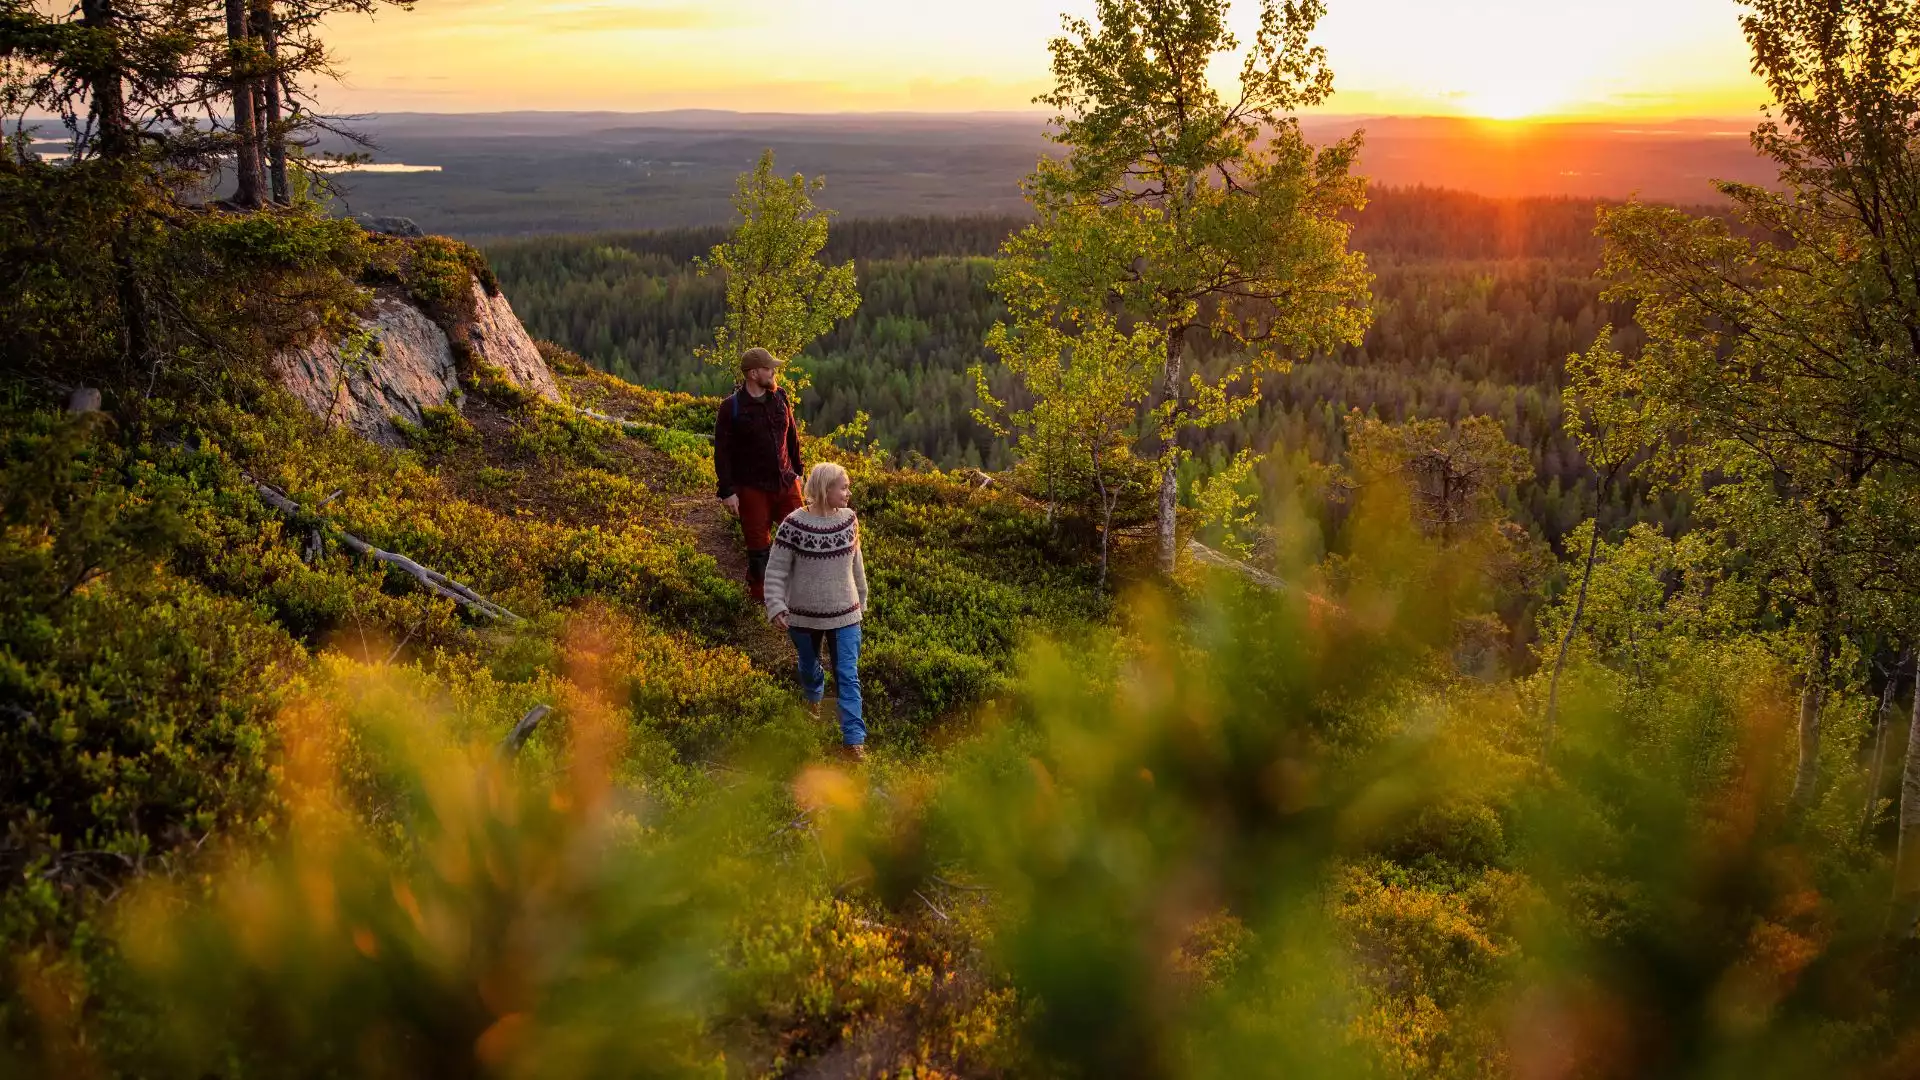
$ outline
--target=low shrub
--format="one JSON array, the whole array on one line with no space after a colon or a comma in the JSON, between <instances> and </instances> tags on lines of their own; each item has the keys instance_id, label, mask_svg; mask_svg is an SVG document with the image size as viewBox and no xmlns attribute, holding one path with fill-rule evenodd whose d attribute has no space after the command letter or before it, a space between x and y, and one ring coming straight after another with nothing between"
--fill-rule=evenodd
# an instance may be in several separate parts
<instances>
[{"instance_id":1,"label":"low shrub","mask_svg":"<svg viewBox=\"0 0 1920 1080\"><path fill-rule=\"evenodd\" d=\"M461 414L457 405L424 406L420 425L414 425L396 416L391 422L411 448L430 454L441 453L477 441L478 435L472 424Z\"/></svg>"},{"instance_id":2,"label":"low shrub","mask_svg":"<svg viewBox=\"0 0 1920 1080\"><path fill-rule=\"evenodd\" d=\"M621 436L607 426L590 419L547 409L539 409L516 424L510 442L511 451L522 457L549 461L556 458L574 466L609 467L615 463L606 449L608 441Z\"/></svg>"},{"instance_id":3,"label":"low shrub","mask_svg":"<svg viewBox=\"0 0 1920 1080\"><path fill-rule=\"evenodd\" d=\"M1506 861L1507 842L1503 823L1497 809L1484 803L1464 800L1447 800L1422 807L1408 824L1386 847L1387 853L1398 862L1408 865L1421 865L1427 860L1438 860L1460 867L1485 867L1502 865Z\"/></svg>"},{"instance_id":4,"label":"low shrub","mask_svg":"<svg viewBox=\"0 0 1920 1080\"><path fill-rule=\"evenodd\" d=\"M305 651L256 605L222 597L165 569L165 557L192 529L195 500L190 488L106 439L101 418L14 413L0 449L0 571L0 716L0 801L7 832L0 844L0 928L8 941L57 929L79 897L217 834L225 841L258 837L274 817L270 791L271 716L281 695L305 664Z\"/></svg>"},{"instance_id":5,"label":"low shrub","mask_svg":"<svg viewBox=\"0 0 1920 1080\"><path fill-rule=\"evenodd\" d=\"M559 599L596 594L676 622L720 634L745 610L744 588L721 574L713 560L682 542L665 540L642 525L616 530L593 527L572 531L562 539L547 580Z\"/></svg>"},{"instance_id":6,"label":"low shrub","mask_svg":"<svg viewBox=\"0 0 1920 1080\"><path fill-rule=\"evenodd\" d=\"M992 659L921 639L902 640L876 633L877 644L863 649L861 661L863 684L872 688L890 718L905 724L905 729L887 732L889 740L924 737L928 725L952 712L985 700L1008 685L1006 671Z\"/></svg>"},{"instance_id":7,"label":"low shrub","mask_svg":"<svg viewBox=\"0 0 1920 1080\"><path fill-rule=\"evenodd\" d=\"M554 488L567 498L580 504L632 510L649 505L650 493L645 482L629 475L592 467L586 467L568 471L554 480Z\"/></svg>"},{"instance_id":8,"label":"low shrub","mask_svg":"<svg viewBox=\"0 0 1920 1080\"><path fill-rule=\"evenodd\" d=\"M541 401L539 395L522 387L510 379L505 371L496 365L476 361L463 365L461 384L466 391L510 412L526 412Z\"/></svg>"},{"instance_id":9,"label":"low shrub","mask_svg":"<svg viewBox=\"0 0 1920 1080\"><path fill-rule=\"evenodd\" d=\"M483 256L471 246L444 236L426 236L410 242L410 251L400 265L400 278L412 299L444 327L471 322L474 317L473 284L477 279L488 295L498 295L498 286Z\"/></svg>"},{"instance_id":10,"label":"low shrub","mask_svg":"<svg viewBox=\"0 0 1920 1080\"><path fill-rule=\"evenodd\" d=\"M868 475L856 485L853 503L860 516L871 595L863 666L894 719L919 736L935 722L1000 690L1028 636L1039 632L1059 633L1100 620L1106 609L1089 568L1080 560L1062 557L1040 511L1009 495L979 491L963 480L936 473L883 472Z\"/></svg>"},{"instance_id":11,"label":"low shrub","mask_svg":"<svg viewBox=\"0 0 1920 1080\"><path fill-rule=\"evenodd\" d=\"M717 479L713 462L713 444L710 437L705 437L682 430L650 423L630 423L623 426L627 433L647 445L667 455L675 466L672 476L671 489L677 492L710 491L716 487Z\"/></svg>"},{"instance_id":12,"label":"low shrub","mask_svg":"<svg viewBox=\"0 0 1920 1080\"><path fill-rule=\"evenodd\" d=\"M725 1012L737 1038L751 1039L740 1055L753 1064L750 1076L781 1076L823 1067L849 1074L942 1077L994 1074L1017 1057L1018 1003L1013 991L985 980L960 962L968 948L951 934L910 935L839 898L802 900L793 911L767 907L741 922L726 956L730 995Z\"/></svg>"},{"instance_id":13,"label":"low shrub","mask_svg":"<svg viewBox=\"0 0 1920 1080\"><path fill-rule=\"evenodd\" d=\"M1424 878L1385 861L1367 861L1344 868L1334 885L1333 916L1355 959L1364 1002L1355 1024L1367 1047L1390 1075L1474 1077L1502 1066L1507 1050L1496 998L1511 982L1522 956L1515 921L1535 897L1522 876L1493 870L1452 881Z\"/></svg>"}]
</instances>

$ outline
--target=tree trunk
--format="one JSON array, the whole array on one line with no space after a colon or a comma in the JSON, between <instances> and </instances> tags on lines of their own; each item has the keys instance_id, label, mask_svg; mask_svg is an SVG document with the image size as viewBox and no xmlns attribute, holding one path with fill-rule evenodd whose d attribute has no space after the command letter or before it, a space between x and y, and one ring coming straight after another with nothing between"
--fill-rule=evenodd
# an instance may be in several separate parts
<instances>
[{"instance_id":1,"label":"tree trunk","mask_svg":"<svg viewBox=\"0 0 1920 1080\"><path fill-rule=\"evenodd\" d=\"M123 330L122 343L124 370L131 378L153 353L151 319L132 249L129 227L123 227L113 240L115 290ZM160 367L157 360L149 372L148 391L150 395Z\"/></svg>"},{"instance_id":2,"label":"tree trunk","mask_svg":"<svg viewBox=\"0 0 1920 1080\"><path fill-rule=\"evenodd\" d=\"M509 762L515 759L542 720L553 711L551 707L543 703L534 706L525 714L498 746L497 753L498 760Z\"/></svg>"},{"instance_id":3,"label":"tree trunk","mask_svg":"<svg viewBox=\"0 0 1920 1080\"><path fill-rule=\"evenodd\" d=\"M137 145L126 113L120 50L116 47L81 73L81 78L87 85L100 156L108 158L123 158L132 154ZM113 31L120 20L120 14L112 0L81 0L82 25L92 29Z\"/></svg>"},{"instance_id":4,"label":"tree trunk","mask_svg":"<svg viewBox=\"0 0 1920 1080\"><path fill-rule=\"evenodd\" d=\"M283 123L282 80L278 62L278 29L273 0L256 0L253 12L253 35L259 39L267 61L268 70L261 79L261 140L267 165L272 201L281 205L290 204L290 190L287 171L287 146Z\"/></svg>"},{"instance_id":5,"label":"tree trunk","mask_svg":"<svg viewBox=\"0 0 1920 1080\"><path fill-rule=\"evenodd\" d=\"M1159 534L1159 559L1161 570L1171 576L1177 565L1176 535L1178 484L1177 431L1170 426L1162 448L1158 530ZM1177 403L1180 396L1181 358L1179 352L1179 330L1169 329L1166 336L1163 391L1167 403Z\"/></svg>"},{"instance_id":6,"label":"tree trunk","mask_svg":"<svg viewBox=\"0 0 1920 1080\"><path fill-rule=\"evenodd\" d=\"M1094 472L1103 512L1100 542L1100 569L1098 585L1100 592L1104 593L1108 579L1111 521L1114 499L1110 497L1108 487L1105 482L1100 456L1097 452L1093 457Z\"/></svg>"},{"instance_id":7,"label":"tree trunk","mask_svg":"<svg viewBox=\"0 0 1920 1080\"><path fill-rule=\"evenodd\" d=\"M265 184L257 119L257 107L251 60L247 49L248 33L248 14L245 0L226 0L225 7L231 69L229 77L236 147L235 161L237 184L233 202L242 208L256 209L263 205Z\"/></svg>"},{"instance_id":8,"label":"tree trunk","mask_svg":"<svg viewBox=\"0 0 1920 1080\"><path fill-rule=\"evenodd\" d=\"M1047 444L1049 448L1045 458L1047 493L1047 505L1046 520L1056 539L1059 535L1059 524L1057 520L1058 494L1058 475L1063 454L1062 448L1056 445Z\"/></svg>"},{"instance_id":9,"label":"tree trunk","mask_svg":"<svg viewBox=\"0 0 1920 1080\"><path fill-rule=\"evenodd\" d=\"M350 533L334 532L334 536L350 551L402 569L415 579L425 591L448 599L481 616L508 622L522 622L521 617L481 596L468 587L440 572L424 566L405 556L377 548ZM249 481L262 501L285 517L296 522L307 516L296 502L285 493L243 472L242 476Z\"/></svg>"},{"instance_id":10,"label":"tree trunk","mask_svg":"<svg viewBox=\"0 0 1920 1080\"><path fill-rule=\"evenodd\" d=\"M103 159L124 160L136 155L139 140L126 110L123 76L126 68L117 35L113 48L101 52L78 72L87 86L99 153ZM124 221L112 240L115 291L121 327L122 362L129 377L151 353L150 322L132 251L128 224ZM88 28L114 33L123 19L113 0L81 0L81 24Z\"/></svg>"},{"instance_id":11,"label":"tree trunk","mask_svg":"<svg viewBox=\"0 0 1920 1080\"><path fill-rule=\"evenodd\" d=\"M1902 652L1888 673L1876 719L1876 725L1869 765L1869 778L1859 831L1864 838L1872 829L1883 784L1886 736L1888 728L1888 718L1895 698L1900 676L1908 661L1911 649Z\"/></svg>"},{"instance_id":12,"label":"tree trunk","mask_svg":"<svg viewBox=\"0 0 1920 1080\"><path fill-rule=\"evenodd\" d=\"M1812 805L1819 777L1820 722L1824 699L1823 686L1827 644L1824 632L1815 633L1813 650L1801 699L1798 727L1799 757L1790 803L1796 812L1804 811Z\"/></svg>"},{"instance_id":13,"label":"tree trunk","mask_svg":"<svg viewBox=\"0 0 1920 1080\"><path fill-rule=\"evenodd\" d=\"M1549 699L1546 708L1541 756L1543 763L1547 760L1555 734L1559 687L1568 653L1583 613L1597 554L1600 532L1596 517L1585 559L1582 576L1576 599L1576 604L1560 643L1550 681Z\"/></svg>"},{"instance_id":14,"label":"tree trunk","mask_svg":"<svg viewBox=\"0 0 1920 1080\"><path fill-rule=\"evenodd\" d=\"M1920 914L1920 692L1916 692L1908 735L1901 785L1898 852L1896 857L1893 920L1894 932L1901 937L1915 936L1917 918Z\"/></svg>"}]
</instances>

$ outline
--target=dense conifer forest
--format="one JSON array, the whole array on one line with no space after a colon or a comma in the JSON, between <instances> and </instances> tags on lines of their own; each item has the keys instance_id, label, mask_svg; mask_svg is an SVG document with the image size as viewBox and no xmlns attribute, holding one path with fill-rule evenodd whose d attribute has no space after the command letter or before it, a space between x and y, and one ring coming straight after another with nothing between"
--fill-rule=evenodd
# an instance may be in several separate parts
<instances>
[{"instance_id":1,"label":"dense conifer forest","mask_svg":"<svg viewBox=\"0 0 1920 1080\"><path fill-rule=\"evenodd\" d=\"M1630 305L1603 301L1593 199L1492 199L1459 192L1415 188L1375 190L1354 223L1352 246L1368 254L1374 274L1374 322L1363 344L1299 359L1289 374L1270 379L1255 409L1195 441L1202 453L1192 473L1208 473L1245 446L1328 463L1343 458L1345 417L1354 408L1386 418L1493 416L1532 457L1536 477L1513 496L1515 518L1556 543L1597 508L1591 473L1561 426L1559 395L1567 355L1586 349L1602 326L1619 326L1622 347L1634 346ZM1011 449L972 418L979 401L967 371L985 356L986 331L1007 314L991 291L993 254L1027 220L1014 217L922 218L836 220L822 257L831 262L854 260L864 299L860 310L807 351L816 387L803 401L804 416L820 431L835 428L866 412L872 435L891 451L921 455L941 466L1004 469ZM690 264L726 236L722 228L501 240L484 248L530 329L577 351L597 367L638 383L705 393L725 393L729 376L694 357L724 307L721 282L699 276ZM1604 527L1651 519L1672 529L1685 521L1680 503L1650 506L1642 488L1614 492L1599 511ZM1003 373L995 385L1012 393Z\"/></svg>"}]
</instances>

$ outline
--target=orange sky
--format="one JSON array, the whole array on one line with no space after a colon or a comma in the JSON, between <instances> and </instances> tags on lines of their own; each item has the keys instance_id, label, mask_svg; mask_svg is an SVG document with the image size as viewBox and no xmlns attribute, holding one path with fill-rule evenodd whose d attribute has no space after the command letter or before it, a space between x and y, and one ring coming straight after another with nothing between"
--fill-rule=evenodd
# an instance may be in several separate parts
<instances>
[{"instance_id":1,"label":"orange sky","mask_svg":"<svg viewBox=\"0 0 1920 1080\"><path fill-rule=\"evenodd\" d=\"M420 0L415 11L384 11L376 20L341 18L330 36L348 79L325 95L331 106L354 111L635 110L697 107L784 112L1022 110L1048 83L1046 41L1058 31L1062 11L1089 12L1089 0L980 0L935 4L922 0ZM1332 0L1318 39L1330 52L1339 91L1328 110L1336 113L1578 118L1750 117L1765 96L1749 73L1733 0ZM1256 0L1237 0L1235 20L1246 25L1257 10Z\"/></svg>"}]
</instances>

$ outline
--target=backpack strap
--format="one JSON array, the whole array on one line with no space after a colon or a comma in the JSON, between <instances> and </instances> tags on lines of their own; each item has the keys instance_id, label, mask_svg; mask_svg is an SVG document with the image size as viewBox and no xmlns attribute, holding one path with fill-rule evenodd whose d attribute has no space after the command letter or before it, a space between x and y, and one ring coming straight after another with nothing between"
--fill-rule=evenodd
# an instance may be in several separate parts
<instances>
[{"instance_id":1,"label":"backpack strap","mask_svg":"<svg viewBox=\"0 0 1920 1080\"><path fill-rule=\"evenodd\" d=\"M732 407L732 419L737 423L740 413L740 396L745 390L744 382L728 397ZM791 406L784 388L776 387L772 394L782 406L790 410Z\"/></svg>"}]
</instances>

